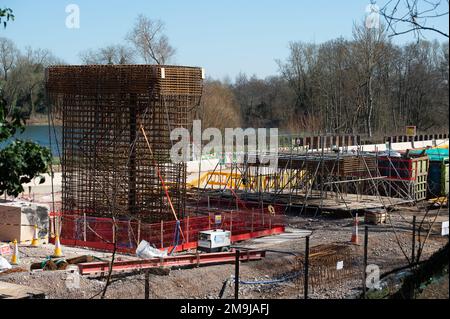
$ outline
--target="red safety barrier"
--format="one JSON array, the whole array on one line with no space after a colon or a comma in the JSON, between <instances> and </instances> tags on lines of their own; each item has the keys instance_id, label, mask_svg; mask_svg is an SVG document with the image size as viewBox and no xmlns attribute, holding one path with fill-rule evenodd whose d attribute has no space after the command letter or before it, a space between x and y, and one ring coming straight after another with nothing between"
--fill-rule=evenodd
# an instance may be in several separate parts
<instances>
[{"instance_id":1,"label":"red safety barrier","mask_svg":"<svg viewBox=\"0 0 450 319\"><path fill-rule=\"evenodd\" d=\"M232 234L232 242L281 233L284 232L284 215L280 215L257 211L230 211L218 213L210 213L203 216L187 217L179 221L182 233L179 237L178 246L175 240L176 221L163 221L151 224L128 220L116 220L116 228L111 218L97 217L76 213L63 213L55 212L50 214L51 218L61 217L61 227L60 240L62 245L87 247L97 249L110 251L114 249L114 242L116 242L117 251L129 253L134 252L140 241L145 240L159 249L167 249L171 250L175 247L176 252L197 247L198 233L205 230L216 229L230 230ZM215 217L220 214L220 218Z\"/></svg>"}]
</instances>

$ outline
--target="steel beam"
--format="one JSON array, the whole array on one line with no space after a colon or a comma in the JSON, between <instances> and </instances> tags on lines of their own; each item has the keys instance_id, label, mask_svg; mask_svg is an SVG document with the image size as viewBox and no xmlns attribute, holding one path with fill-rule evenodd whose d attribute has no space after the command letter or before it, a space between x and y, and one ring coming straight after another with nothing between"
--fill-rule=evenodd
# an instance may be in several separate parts
<instances>
[{"instance_id":1,"label":"steel beam","mask_svg":"<svg viewBox=\"0 0 450 319\"><path fill-rule=\"evenodd\" d=\"M235 262L236 254L235 252L225 252L221 253L215 253L193 254L174 256L170 256L162 258L143 259L127 261L115 261L113 267L113 272L119 272L164 267L197 266L201 265L227 263L231 263ZM108 273L110 265L109 262L91 262L78 264L80 274L83 275ZM248 250L250 251L240 253L240 261L245 261L258 260L265 257L265 250Z\"/></svg>"}]
</instances>

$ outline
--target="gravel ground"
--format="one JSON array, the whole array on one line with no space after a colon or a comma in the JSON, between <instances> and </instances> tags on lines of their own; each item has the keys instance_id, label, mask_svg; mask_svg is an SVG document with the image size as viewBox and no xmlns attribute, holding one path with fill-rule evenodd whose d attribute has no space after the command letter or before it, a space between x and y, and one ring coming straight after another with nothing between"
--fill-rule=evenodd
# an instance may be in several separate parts
<instances>
[{"instance_id":1,"label":"gravel ground","mask_svg":"<svg viewBox=\"0 0 450 319\"><path fill-rule=\"evenodd\" d=\"M53 252L53 245L43 245L37 248L20 246L20 265L15 267L17 272L0 274L0 280L32 287L45 291L48 298L99 298L105 284L105 278L97 277L80 277L79 288L68 288L67 283L71 275L64 271L29 272L30 263L41 261ZM150 275L150 298L218 298L225 281L228 280L223 298L233 298L234 287L229 279L234 273L234 265L229 264L187 269L172 269L168 275ZM396 230L396 234L389 223L370 227L369 237L368 258L370 264L376 264L382 273L386 272L406 264L406 260L400 248L410 257L411 251L411 223L413 215L417 215L419 222L425 213L409 208L391 213L391 220ZM348 218L289 216L287 220L289 230L303 229L312 231L310 242L311 247L322 244L344 243L349 245L349 254L356 256L357 263L354 267L357 271L362 268L363 245L350 245L352 226L352 219ZM289 275L297 268L296 258L291 255L269 251L263 260L241 263L241 280L252 281L268 280ZM303 297L301 283L296 280L288 280L282 283L266 285L240 285L240 298L296 298ZM361 280L359 274L347 279L311 287L309 297L316 299L330 299L353 298L360 292ZM114 275L105 297L109 298L144 298L144 275L140 273ZM272 237L239 243L239 247L246 247L287 252L298 255L304 252L304 239L299 236ZM440 236L440 228L436 227L427 241L421 258L427 258L444 245L448 239ZM63 251L67 258L88 254L104 259L110 258L110 254L79 248L63 247ZM448 210L437 216L437 223L448 219ZM125 255L117 255L120 260L132 259L136 257ZM360 227L360 242L363 240L363 227ZM434 218L436 212L430 215Z\"/></svg>"},{"instance_id":2,"label":"gravel ground","mask_svg":"<svg viewBox=\"0 0 450 319\"><path fill-rule=\"evenodd\" d=\"M417 297L419 299L449 299L449 275L447 274L448 275L444 276L435 282L434 282L426 287Z\"/></svg>"}]
</instances>

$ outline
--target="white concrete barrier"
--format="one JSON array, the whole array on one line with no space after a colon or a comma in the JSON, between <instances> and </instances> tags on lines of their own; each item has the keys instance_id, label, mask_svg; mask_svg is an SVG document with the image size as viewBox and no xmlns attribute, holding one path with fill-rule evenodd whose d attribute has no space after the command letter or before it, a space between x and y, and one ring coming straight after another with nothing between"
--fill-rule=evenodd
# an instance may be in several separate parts
<instances>
[{"instance_id":1,"label":"white concrete barrier","mask_svg":"<svg viewBox=\"0 0 450 319\"><path fill-rule=\"evenodd\" d=\"M392 143L391 146L391 150L402 151L414 148L423 148L429 146L433 146L433 140L429 140L425 141L416 141L412 142ZM376 144L356 146L350 146L346 148L350 151L355 150L361 149L359 150L368 152L383 151L387 151L386 144ZM449 139L441 139L436 141L436 146L444 145L449 143ZM344 148L340 148L341 150Z\"/></svg>"},{"instance_id":2,"label":"white concrete barrier","mask_svg":"<svg viewBox=\"0 0 450 319\"><path fill-rule=\"evenodd\" d=\"M200 161L191 161L187 162L187 173L189 174L194 173L198 173L200 168L202 172L214 170L218 164L219 163L219 159L204 159L202 160L201 161L201 168L200 165Z\"/></svg>"}]
</instances>

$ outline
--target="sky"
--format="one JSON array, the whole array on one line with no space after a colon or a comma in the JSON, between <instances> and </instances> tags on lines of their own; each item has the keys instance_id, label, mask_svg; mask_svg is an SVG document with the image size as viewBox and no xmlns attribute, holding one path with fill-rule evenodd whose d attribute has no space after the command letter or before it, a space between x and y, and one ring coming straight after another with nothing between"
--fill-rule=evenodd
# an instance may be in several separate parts
<instances>
[{"instance_id":1,"label":"sky","mask_svg":"<svg viewBox=\"0 0 450 319\"><path fill-rule=\"evenodd\" d=\"M299 41L321 43L341 36L350 40L354 23L363 21L369 0L347 0L343 1L323 0L240 0L191 0L187 1L177 0L158 1L152 0L39 0L1 1L0 7L11 7L16 17L15 21L8 24L7 29L0 29L0 36L12 39L21 50L30 45L33 48L43 48L51 50L53 54L70 64L81 64L79 53L87 49L93 49L112 44L125 43L124 38L133 25L137 15L141 13L153 19L159 19L165 22L166 26L165 32L177 52L174 60L175 64L204 67L207 75L217 79L234 78L241 72L262 77L278 74L276 59L285 59L288 55L288 42ZM74 3L80 8L80 28L66 28L66 6ZM448 32L448 16L435 22L436 26ZM395 41L413 41L413 34L395 39ZM426 34L431 39L446 40L446 38L433 34Z\"/></svg>"}]
</instances>

